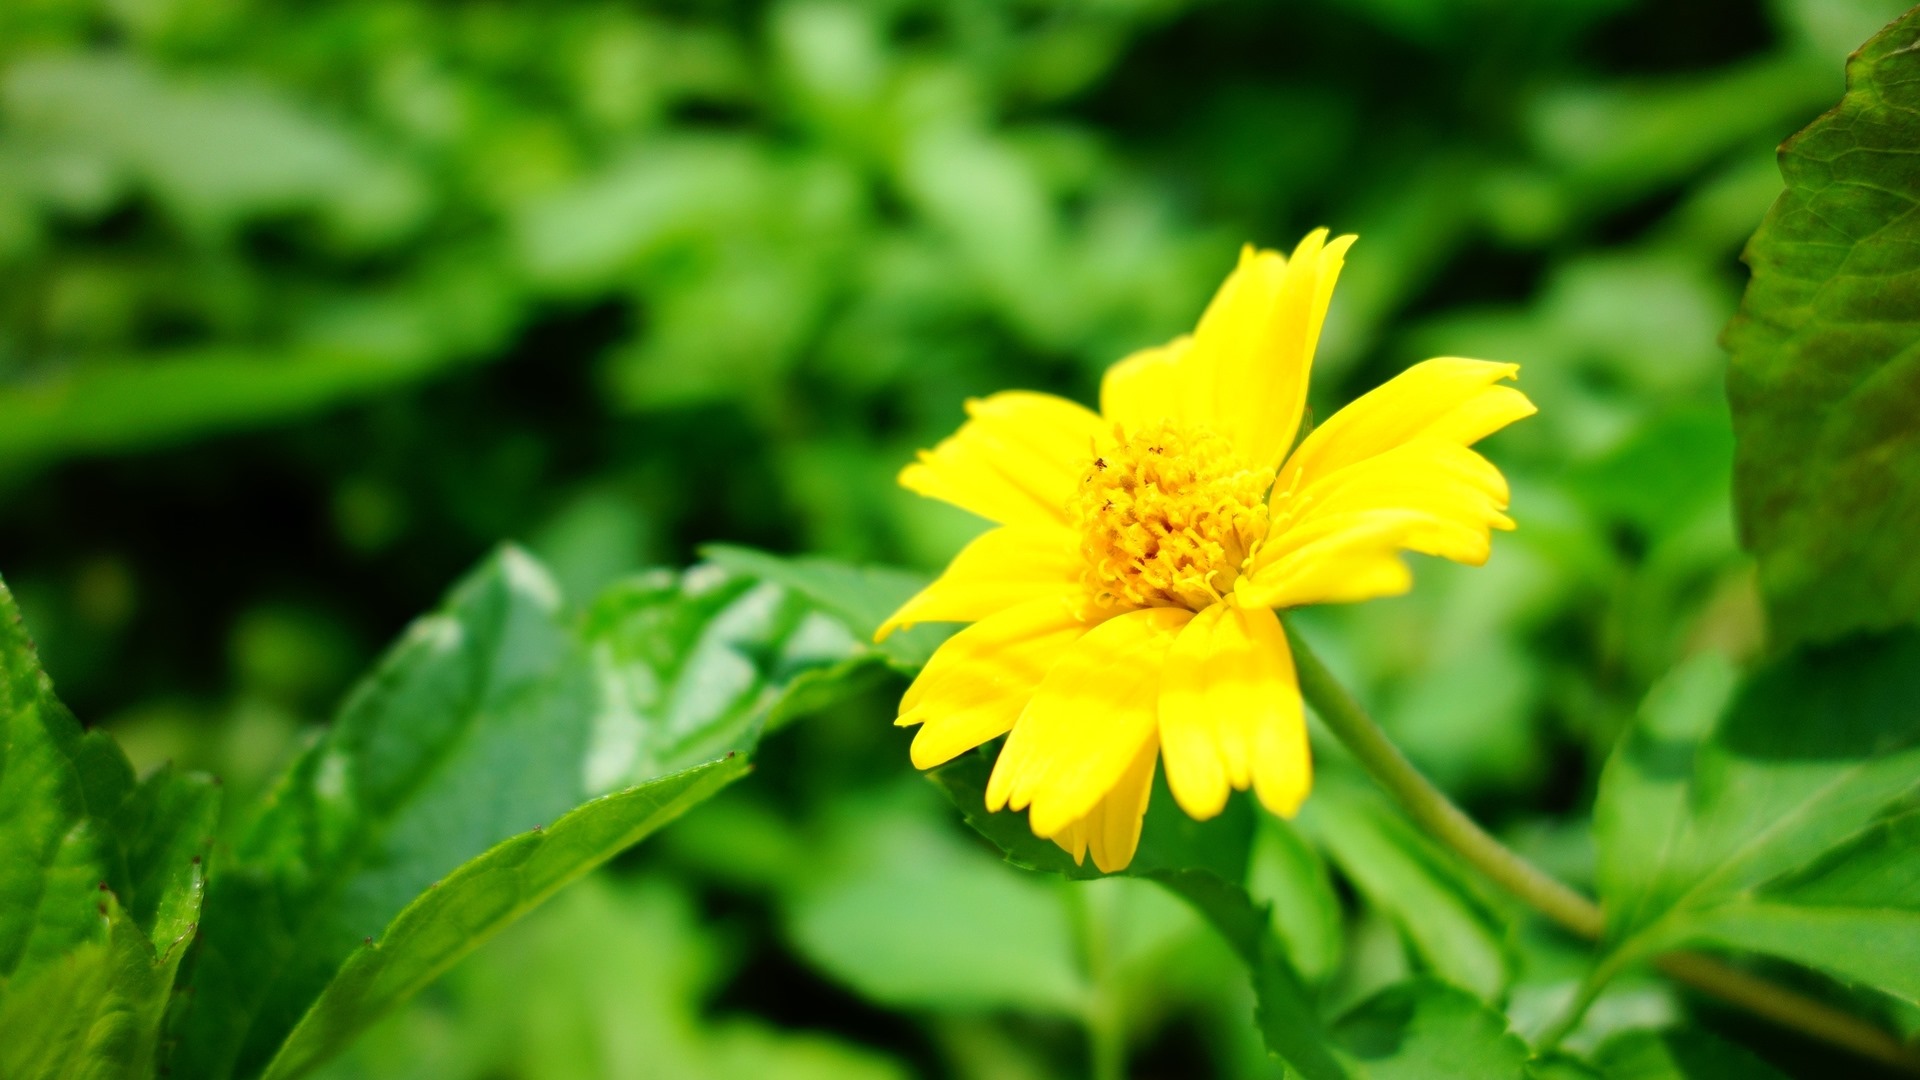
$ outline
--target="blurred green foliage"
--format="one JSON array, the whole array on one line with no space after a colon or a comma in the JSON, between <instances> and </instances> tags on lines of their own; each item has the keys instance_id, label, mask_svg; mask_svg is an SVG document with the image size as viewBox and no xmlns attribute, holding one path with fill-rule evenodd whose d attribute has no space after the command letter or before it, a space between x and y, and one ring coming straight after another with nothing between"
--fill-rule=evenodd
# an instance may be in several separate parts
<instances>
[{"instance_id":1,"label":"blurred green foliage","mask_svg":"<svg viewBox=\"0 0 1920 1080\"><path fill-rule=\"evenodd\" d=\"M1322 0L1292 5L1136 0L467 4L17 0L0 6L0 558L67 701L114 732L142 768L168 759L224 775L236 813L388 640L502 537L526 541L574 599L715 540L935 567L978 523L893 487L897 466L956 425L964 396L1020 385L1089 398L1106 363L1187 328L1243 240L1284 247L1313 225L1360 233L1319 351L1316 415L1429 354L1515 360L1541 414L1488 448L1512 479L1519 528L1482 570L1423 564L1413 596L1300 619L1417 761L1535 858L1577 883L1596 873L1584 816L1603 759L1653 681L1694 652L1752 653L1762 638L1752 572L1735 548L1726 478L1734 453L1716 341L1744 281L1735 255L1781 187L1771 147L1840 97L1842 58L1900 8L1884 1ZM1042 1077L1083 1070L1082 1026L1127 1031L1138 1075L1274 1076L1246 1022L1251 998L1232 958L1189 913L1137 882L980 881L992 862L914 785L883 685L773 740L753 778L523 927L368 1038L336 1075ZM1365 812L1317 830L1335 866L1286 831L1260 841L1256 868L1302 976L1347 1006L1416 970L1487 983L1536 1034L1586 972L1564 944L1509 934L1476 896L1404 903L1408 851L1353 826ZM1607 1036L1674 1016L1671 990L1616 982L1567 1045L1633 1060L1679 1050ZM906 942L899 904L967 928L901 973L873 962ZM1106 959L1032 930L1040 922L1123 943ZM875 934L872 954L846 948L850 924Z\"/></svg>"}]
</instances>

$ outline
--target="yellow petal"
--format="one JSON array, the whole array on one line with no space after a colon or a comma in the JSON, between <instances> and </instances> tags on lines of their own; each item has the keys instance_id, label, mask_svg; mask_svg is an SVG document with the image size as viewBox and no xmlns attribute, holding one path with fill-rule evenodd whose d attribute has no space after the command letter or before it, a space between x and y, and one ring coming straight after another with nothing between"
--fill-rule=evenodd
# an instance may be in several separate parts
<instances>
[{"instance_id":1,"label":"yellow petal","mask_svg":"<svg viewBox=\"0 0 1920 1080\"><path fill-rule=\"evenodd\" d=\"M1071 645L1089 630L1068 604L1056 597L1026 602L969 626L943 643L903 696L896 725L922 725L912 745L911 758L917 768L931 768L1008 731L1051 669Z\"/></svg>"},{"instance_id":2,"label":"yellow petal","mask_svg":"<svg viewBox=\"0 0 1920 1080\"><path fill-rule=\"evenodd\" d=\"M1163 421L1185 421L1182 409L1181 360L1191 344L1191 336L1184 335L1163 346L1141 350L1112 365L1103 378L1100 397L1101 415L1109 421L1117 422L1130 431L1143 429Z\"/></svg>"},{"instance_id":3,"label":"yellow petal","mask_svg":"<svg viewBox=\"0 0 1920 1080\"><path fill-rule=\"evenodd\" d=\"M1266 606L1247 607L1231 600L1203 611L1181 631L1169 655L1163 675L1159 712L1160 739L1170 790L1184 811L1202 821L1222 811L1230 789L1244 790L1252 785L1263 804L1275 813L1291 817L1307 794L1312 774L1303 709L1289 649L1277 618Z\"/></svg>"},{"instance_id":4,"label":"yellow petal","mask_svg":"<svg viewBox=\"0 0 1920 1080\"><path fill-rule=\"evenodd\" d=\"M1010 391L967 402L968 420L957 432L901 471L899 482L914 492L951 503L1000 524L1065 525L1066 505L1095 454L1093 444L1106 430L1106 425L1094 412L1066 399L1036 392Z\"/></svg>"},{"instance_id":5,"label":"yellow petal","mask_svg":"<svg viewBox=\"0 0 1920 1080\"><path fill-rule=\"evenodd\" d=\"M1333 287L1354 237L1345 235L1328 243L1325 229L1310 233L1287 259L1274 252L1244 249L1240 262L1203 314L1182 363L1188 415L1230 439L1249 465L1261 470L1275 470L1292 443L1304 406L1313 357Z\"/></svg>"},{"instance_id":6,"label":"yellow petal","mask_svg":"<svg viewBox=\"0 0 1920 1080\"><path fill-rule=\"evenodd\" d=\"M1295 545L1253 574L1236 582L1236 596L1245 604L1269 607L1287 607L1319 603L1347 603L1401 594L1411 589L1412 576L1398 552L1411 546L1411 541L1435 525L1431 516L1409 510L1385 509L1325 516L1284 535L1280 542Z\"/></svg>"},{"instance_id":7,"label":"yellow petal","mask_svg":"<svg viewBox=\"0 0 1920 1080\"><path fill-rule=\"evenodd\" d=\"M1036 835L1050 837L1087 816L1097 802L1114 790L1146 742L1155 736L1161 666L1178 630L1193 616L1186 609L1164 608L1140 609L1110 618L1072 644L1047 674L1002 749L986 791L988 810L1031 808L1030 823Z\"/></svg>"},{"instance_id":8,"label":"yellow petal","mask_svg":"<svg viewBox=\"0 0 1920 1080\"><path fill-rule=\"evenodd\" d=\"M1392 519L1412 526L1392 539L1400 547L1473 565L1484 563L1490 551L1490 530L1514 527L1505 513L1510 493L1503 475L1481 455L1456 443L1423 436L1321 476L1302 490L1272 498L1273 532L1254 559L1252 575L1256 584L1273 579L1272 567L1351 523L1387 521L1374 511L1396 511ZM1413 514L1417 521L1398 515Z\"/></svg>"},{"instance_id":9,"label":"yellow petal","mask_svg":"<svg viewBox=\"0 0 1920 1080\"><path fill-rule=\"evenodd\" d=\"M1149 738L1108 796L1099 801L1087 816L1054 836L1054 842L1081 861L1083 853L1090 851L1097 867L1104 873L1116 873L1130 864L1137 849L1149 801L1158 746L1156 739Z\"/></svg>"},{"instance_id":10,"label":"yellow petal","mask_svg":"<svg viewBox=\"0 0 1920 1080\"><path fill-rule=\"evenodd\" d=\"M1518 365L1458 358L1439 358L1419 363L1341 409L1307 436L1284 466L1275 486L1276 493L1297 490L1336 470L1422 437L1466 446L1537 410L1520 391L1496 383L1517 376Z\"/></svg>"},{"instance_id":11,"label":"yellow petal","mask_svg":"<svg viewBox=\"0 0 1920 1080\"><path fill-rule=\"evenodd\" d=\"M1078 535L1059 525L1013 525L992 529L971 541L955 558L942 575L905 604L879 628L874 640L882 640L897 628L906 628L920 622L974 622L1031 599L1065 596L1079 591L1083 564L1078 548Z\"/></svg>"},{"instance_id":12,"label":"yellow petal","mask_svg":"<svg viewBox=\"0 0 1920 1080\"><path fill-rule=\"evenodd\" d=\"M1519 391L1496 383L1517 373L1517 365L1445 357L1419 364L1341 410L1307 437L1282 468L1269 497L1270 532L1236 590L1246 601L1282 606L1309 603L1349 602L1405 592L1412 577L1397 552L1409 550L1478 565L1489 556L1491 530L1514 527L1507 515L1508 487L1500 472L1467 445L1536 409Z\"/></svg>"}]
</instances>

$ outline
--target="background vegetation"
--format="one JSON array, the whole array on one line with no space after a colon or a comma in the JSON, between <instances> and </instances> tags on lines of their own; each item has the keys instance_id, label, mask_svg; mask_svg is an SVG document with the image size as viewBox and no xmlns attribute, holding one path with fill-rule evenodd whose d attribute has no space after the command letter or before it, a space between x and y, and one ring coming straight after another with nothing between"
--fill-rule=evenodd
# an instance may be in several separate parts
<instances>
[{"instance_id":1,"label":"background vegetation","mask_svg":"<svg viewBox=\"0 0 1920 1080\"><path fill-rule=\"evenodd\" d=\"M1360 234L1322 342L1312 408L1320 415L1417 359L1444 353L1517 361L1541 415L1492 442L1521 524L1482 571L1423 562L1413 596L1301 619L1324 654L1419 764L1511 844L1589 890L1597 873L1589 816L1602 764L1657 679L1700 656L1750 660L1762 646L1761 605L1729 504L1734 445L1719 337L1747 279L1737 255L1782 187L1773 147L1840 99L1844 57L1902 8L1884 1L1326 0L1287 5L1169 0L469 4L19 1L0 6L0 564L66 705L119 740L141 773L167 760L225 781L216 869L255 801L391 641L502 540L523 542L578 607L639 569L692 564L709 541L933 569L978 525L892 485L898 465L956 425L963 397L1021 385L1089 399L1107 362L1187 327L1245 239L1283 248L1317 224ZM1123 1032L1133 1076L1272 1077L1238 960L1177 900L1141 881L1074 884L1007 871L909 764L889 711L900 675L870 665L859 692L772 736L749 778L527 919L358 1041L330 1077L1047 1077L1085 1074L1090 1033ZM1289 931L1294 963L1336 1011L1415 971L1500 999L1522 1035L1547 1028L1584 975L1585 956L1428 859L1369 788L1331 776L1297 833L1260 827L1253 874L1308 865L1338 901ZM1831 1053L1633 975L1615 982L1567 1044L1576 1051L1689 1014L1799 1076L1833 1075ZM1914 1033L1920 1010L1797 971L1789 978ZM585 614L594 648L622 649L618 595Z\"/></svg>"}]
</instances>

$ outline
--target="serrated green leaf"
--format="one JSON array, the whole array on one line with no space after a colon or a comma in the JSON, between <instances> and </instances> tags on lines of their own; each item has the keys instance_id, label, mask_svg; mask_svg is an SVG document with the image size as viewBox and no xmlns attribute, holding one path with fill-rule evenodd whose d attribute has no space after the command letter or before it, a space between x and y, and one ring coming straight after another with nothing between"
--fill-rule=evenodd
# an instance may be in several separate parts
<instances>
[{"instance_id":1,"label":"serrated green leaf","mask_svg":"<svg viewBox=\"0 0 1920 1080\"><path fill-rule=\"evenodd\" d=\"M1365 899L1399 925L1414 949L1440 978L1492 1001L1506 988L1510 975L1498 919L1477 898L1467 880L1446 861L1448 857L1394 811L1374 791L1324 776L1300 816L1300 824L1325 850Z\"/></svg>"},{"instance_id":2,"label":"serrated green leaf","mask_svg":"<svg viewBox=\"0 0 1920 1080\"><path fill-rule=\"evenodd\" d=\"M1412 979L1387 988L1343 1015L1331 1031L1353 1063L1352 1074L1370 1080L1497 1080L1523 1077L1530 1054L1524 1042L1509 1031L1506 1019L1462 989L1432 980Z\"/></svg>"},{"instance_id":3,"label":"serrated green leaf","mask_svg":"<svg viewBox=\"0 0 1920 1080\"><path fill-rule=\"evenodd\" d=\"M288 1080L305 1074L339 1050L380 1015L431 982L461 958L571 882L664 825L746 772L745 756L734 755L588 802L543 830L520 834L470 861L409 905L377 939L354 951L292 1032L266 1071L268 1080Z\"/></svg>"},{"instance_id":4,"label":"serrated green leaf","mask_svg":"<svg viewBox=\"0 0 1920 1080\"><path fill-rule=\"evenodd\" d=\"M1920 528L1920 344L1920 159L1913 154L1920 127L1920 10L1895 21L1860 49L1848 65L1848 90L1840 105L1782 145L1780 163L1787 187L1746 248L1753 279L1725 338L1733 354L1727 382L1736 432L1735 497L1743 543L1756 557L1776 642L1827 641L1858 630L1891 628L1920 615L1920 568L1911 557L1910 541Z\"/></svg>"},{"instance_id":5,"label":"serrated green leaf","mask_svg":"<svg viewBox=\"0 0 1920 1080\"><path fill-rule=\"evenodd\" d=\"M1595 812L1599 860L1597 882L1608 921L1606 943L1612 964L1688 942L1720 940L1797 959L1813 959L1809 940L1795 941L1790 921L1820 922L1819 904L1867 904L1859 916L1886 927L1900 925L1899 901L1889 895L1911 871L1888 844L1899 833L1895 822L1876 830L1874 822L1920 784L1920 632L1910 632L1777 662L1739 686L1731 666L1709 655L1697 658L1659 687L1605 768ZM1896 995L1912 992L1912 980L1862 954L1879 946L1877 939L1856 940L1849 948L1829 934L1833 962L1851 978L1876 984L1891 976ZM1805 906L1788 921L1781 906ZM1842 845L1862 860L1849 862Z\"/></svg>"},{"instance_id":6,"label":"serrated green leaf","mask_svg":"<svg viewBox=\"0 0 1920 1080\"><path fill-rule=\"evenodd\" d=\"M149 1074L175 974L196 928L202 893L202 862L217 809L217 791L207 780L162 770L137 785L120 749L103 733L85 733L52 692L10 593L0 583L0 822L0 985L0 1077L141 1077Z\"/></svg>"}]
</instances>

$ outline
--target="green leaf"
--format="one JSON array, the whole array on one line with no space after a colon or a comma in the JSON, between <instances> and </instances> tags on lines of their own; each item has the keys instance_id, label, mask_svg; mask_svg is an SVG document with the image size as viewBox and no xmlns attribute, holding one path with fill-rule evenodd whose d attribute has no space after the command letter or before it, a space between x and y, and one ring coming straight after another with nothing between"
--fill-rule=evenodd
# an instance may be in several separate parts
<instances>
[{"instance_id":1,"label":"green leaf","mask_svg":"<svg viewBox=\"0 0 1920 1080\"><path fill-rule=\"evenodd\" d=\"M790 939L810 961L874 1001L893 1007L983 1011L1004 1008L1079 1017L1091 993L1074 954L1074 932L1058 889L1032 877L997 872L991 855L960 838L901 798L868 798L840 805L822 843L812 847L808 873L794 882L788 917Z\"/></svg>"},{"instance_id":2,"label":"green leaf","mask_svg":"<svg viewBox=\"0 0 1920 1080\"><path fill-rule=\"evenodd\" d=\"M1123 875L1151 879L1175 892L1205 916L1249 968L1258 1002L1256 1018L1269 1049L1310 1080L1345 1080L1351 1075L1328 1050L1330 1037L1301 978L1273 930L1272 915L1265 905L1256 903L1242 884L1247 875L1253 819L1246 799L1232 799L1225 814L1207 823L1196 823L1177 808L1161 777L1156 776L1138 850ZM984 750L958 758L929 773L977 831L995 843L1015 865L1081 880L1106 876L1089 862L1079 863L1051 841L1034 836L1024 815L1012 812L987 813L984 790L992 768L992 755Z\"/></svg>"},{"instance_id":3,"label":"green leaf","mask_svg":"<svg viewBox=\"0 0 1920 1080\"><path fill-rule=\"evenodd\" d=\"M1782 145L1780 163L1787 187L1746 248L1753 279L1725 339L1733 354L1727 383L1736 432L1735 497L1743 543L1755 556L1777 642L1828 641L1858 630L1890 628L1920 616L1920 566L1911 558L1910 539L1920 531L1920 393L1920 189L1920 160L1913 153L1920 125L1920 12L1911 12L1870 40L1848 63L1848 92L1837 107Z\"/></svg>"},{"instance_id":4,"label":"green leaf","mask_svg":"<svg viewBox=\"0 0 1920 1080\"><path fill-rule=\"evenodd\" d=\"M1353 1062L1353 1075L1374 1080L1494 1080L1523 1077L1530 1054L1524 1042L1509 1031L1506 1019L1461 989L1432 980L1412 979L1387 988L1343 1015L1332 1032Z\"/></svg>"},{"instance_id":5,"label":"green leaf","mask_svg":"<svg viewBox=\"0 0 1920 1080\"><path fill-rule=\"evenodd\" d=\"M99 892L91 910L103 940L88 941L11 985L0 1003L0 1075L15 1080L119 1080L151 1076L160 1025L181 949L158 962L146 936L108 892Z\"/></svg>"},{"instance_id":6,"label":"green leaf","mask_svg":"<svg viewBox=\"0 0 1920 1080\"><path fill-rule=\"evenodd\" d=\"M161 1024L178 967L196 928L202 893L202 862L217 811L217 790L202 777L180 777L165 768L135 786L130 766L110 737L85 733L53 694L10 592L0 583L0 818L7 826L0 830L0 1074L9 1077L137 1077L151 1073Z\"/></svg>"},{"instance_id":7,"label":"green leaf","mask_svg":"<svg viewBox=\"0 0 1920 1080\"><path fill-rule=\"evenodd\" d=\"M1300 826L1322 846L1367 902L1394 920L1414 948L1437 975L1490 1001L1505 989L1510 976L1498 917L1478 900L1469 881L1450 864L1447 857L1372 790L1324 775L1300 816Z\"/></svg>"},{"instance_id":8,"label":"green leaf","mask_svg":"<svg viewBox=\"0 0 1920 1080\"><path fill-rule=\"evenodd\" d=\"M1702 912L1689 921L1693 938L1717 945L1769 953L1816 968L1844 982L1871 986L1920 1007L1920 811L1910 811L1871 827L1809 868Z\"/></svg>"},{"instance_id":9,"label":"green leaf","mask_svg":"<svg viewBox=\"0 0 1920 1080\"><path fill-rule=\"evenodd\" d=\"M681 573L663 571L640 575L606 589L587 616L585 634L605 703L593 733L589 775L601 786L649 778L733 751L750 749L767 729L847 692L880 657L839 618L796 590L710 564ZM781 560L753 552L757 566L776 568Z\"/></svg>"},{"instance_id":10,"label":"green leaf","mask_svg":"<svg viewBox=\"0 0 1920 1080\"><path fill-rule=\"evenodd\" d=\"M1696 1028L1659 1032L1642 1030L1626 1032L1609 1039L1594 1055L1593 1064L1602 1080L1776 1080L1783 1075L1748 1051Z\"/></svg>"},{"instance_id":11,"label":"green leaf","mask_svg":"<svg viewBox=\"0 0 1920 1080\"><path fill-rule=\"evenodd\" d=\"M509 547L455 588L442 610L418 621L346 703L336 723L295 764L212 886L202 947L186 980L195 998L175 1023L174 1072L217 1078L272 1068L275 1076L297 1075L337 1051L352 1034L434 977L467 949L734 777L768 722L855 685L845 677L874 659L837 620L788 590L709 567L641 575L611 587L579 626L564 616L556 586L536 561Z\"/></svg>"},{"instance_id":12,"label":"green leaf","mask_svg":"<svg viewBox=\"0 0 1920 1080\"><path fill-rule=\"evenodd\" d=\"M201 947L186 978L195 998L177 1025L173 1073L214 1078L258 1072L356 945L381 932L410 901L463 863L516 834L556 819L589 796L583 766L599 704L585 650L560 619L560 599L544 571L523 553L507 548L456 588L441 611L418 620L346 702L336 722L295 765L209 889Z\"/></svg>"},{"instance_id":13,"label":"green leaf","mask_svg":"<svg viewBox=\"0 0 1920 1080\"><path fill-rule=\"evenodd\" d=\"M870 642L881 624L927 584L925 577L908 571L879 566L853 566L822 558L784 558L753 550L722 545L708 545L701 553L716 565L790 588L841 619L862 642ZM895 632L876 648L901 671L911 673L923 665L951 630L934 625Z\"/></svg>"},{"instance_id":14,"label":"green leaf","mask_svg":"<svg viewBox=\"0 0 1920 1080\"><path fill-rule=\"evenodd\" d=\"M1274 933L1284 942L1285 951L1303 978L1314 985L1325 981L1337 970L1344 951L1344 912L1322 858L1291 824L1263 815L1258 822L1248 870L1248 890L1256 901L1271 908Z\"/></svg>"},{"instance_id":15,"label":"green leaf","mask_svg":"<svg viewBox=\"0 0 1920 1080\"><path fill-rule=\"evenodd\" d=\"M124 894L130 882L109 815L133 790L133 770L105 733L86 733L55 696L11 593L0 583L0 820L6 823L0 830L0 977L21 978L99 936L98 889L101 884Z\"/></svg>"},{"instance_id":16,"label":"green leaf","mask_svg":"<svg viewBox=\"0 0 1920 1080\"><path fill-rule=\"evenodd\" d=\"M1897 850L1908 821L1876 822L1920 784L1920 632L1909 632L1777 662L1739 686L1731 666L1709 654L1695 659L1658 688L1605 768L1595 812L1599 860L1597 882L1608 921L1606 942L1613 966L1657 949L1716 940L1802 960L1815 960L1812 940L1795 938L1828 917L1893 931L1884 959L1863 954L1881 947L1879 938L1857 939L1842 948L1837 930L1820 938L1836 952L1817 958L1841 974L1906 996L1915 989L1910 973L1892 962L1894 953L1913 946L1912 901L1896 894L1913 870Z\"/></svg>"},{"instance_id":17,"label":"green leaf","mask_svg":"<svg viewBox=\"0 0 1920 1080\"><path fill-rule=\"evenodd\" d=\"M338 1051L377 1017L431 982L461 958L571 882L669 822L746 772L745 757L731 756L588 802L559 819L551 828L520 834L465 864L402 911L378 939L354 951L284 1043L264 1075L271 1080L299 1077Z\"/></svg>"}]
</instances>

